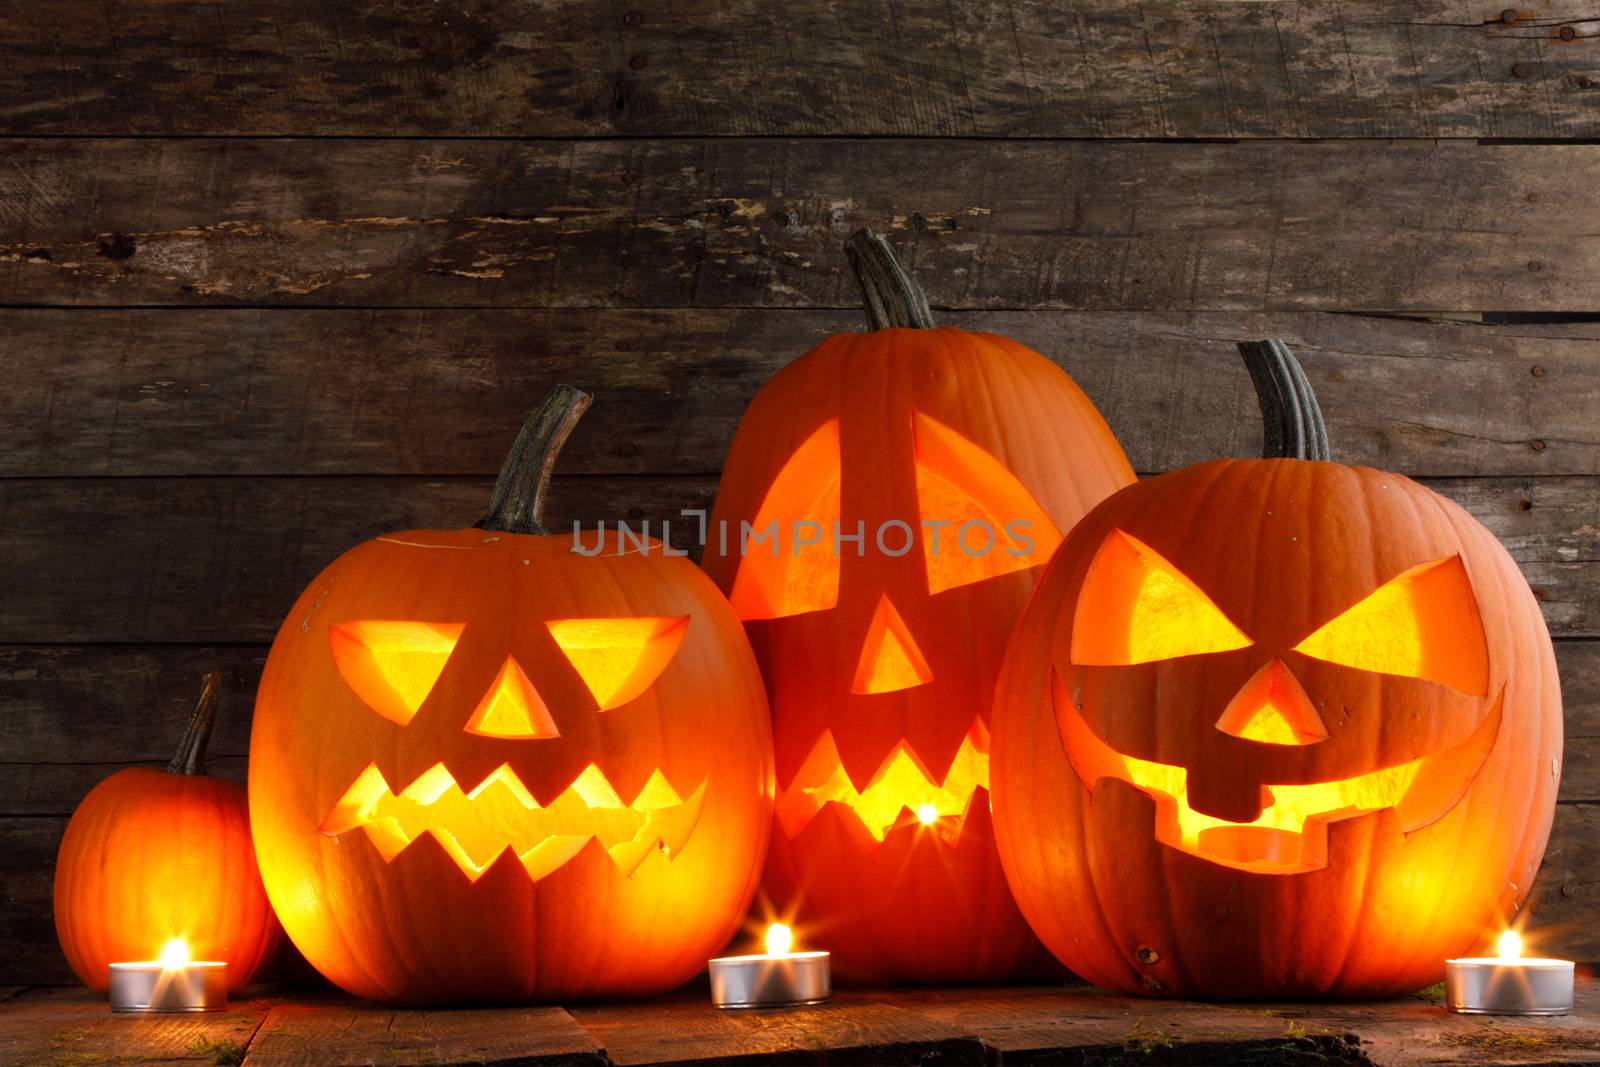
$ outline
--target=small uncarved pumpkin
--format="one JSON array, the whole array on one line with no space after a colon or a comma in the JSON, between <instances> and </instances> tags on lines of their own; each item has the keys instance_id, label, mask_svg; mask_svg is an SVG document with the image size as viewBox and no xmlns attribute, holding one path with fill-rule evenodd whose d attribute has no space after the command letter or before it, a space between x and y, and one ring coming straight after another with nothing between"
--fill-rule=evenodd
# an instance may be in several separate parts
<instances>
[{"instance_id":1,"label":"small uncarved pumpkin","mask_svg":"<svg viewBox=\"0 0 1600 1067\"><path fill-rule=\"evenodd\" d=\"M244 785L204 776L202 759L219 701L221 675L209 674L177 756L165 770L131 767L98 784L78 807L68 825L58 854L54 887L55 920L62 949L75 973L89 987L105 993L109 982L109 963L154 960L170 939L184 939L192 958L227 962L229 989L240 989L256 975L277 944L280 930L268 904L252 848Z\"/></svg>"},{"instance_id":2,"label":"small uncarved pumpkin","mask_svg":"<svg viewBox=\"0 0 1600 1067\"><path fill-rule=\"evenodd\" d=\"M359 996L404 1002L519 1001L658 993L690 978L736 932L754 891L770 828L772 757L766 702L751 650L728 603L689 560L609 535L583 542L544 529L539 508L558 450L590 399L560 386L524 429L503 469L487 518L475 528L397 532L362 543L335 560L305 591L277 635L259 689L249 772L256 843L268 892L293 942L326 977Z\"/></svg>"},{"instance_id":3,"label":"small uncarved pumpkin","mask_svg":"<svg viewBox=\"0 0 1600 1067\"><path fill-rule=\"evenodd\" d=\"M1045 957L1006 889L995 849L989 810L989 706L1006 639L1049 552L1085 510L1132 479L1132 470L1102 417L1078 386L1053 362L1007 337L935 326L922 291L881 238L862 230L845 246L864 289L870 331L835 334L785 368L755 396L739 425L723 471L704 564L744 620L764 672L774 716L778 777L777 826L764 888L778 914L798 921L811 945L832 949L839 976L860 981L975 982L1014 979Z\"/></svg>"},{"instance_id":4,"label":"small uncarved pumpkin","mask_svg":"<svg viewBox=\"0 0 1600 1067\"><path fill-rule=\"evenodd\" d=\"M1218 459L1145 480L1110 497L1081 521L1054 556L1015 631L997 692L994 725L995 814L1001 858L1022 910L1045 942L1072 971L1111 989L1192 997L1369 997L1403 994L1439 979L1443 959L1481 949L1483 932L1509 920L1528 893L1550 829L1562 749L1561 705L1552 647L1538 604L1511 556L1480 523L1456 504L1401 475L1330 462L1319 410L1302 370L1281 342L1241 344L1267 416L1267 459Z\"/></svg>"}]
</instances>

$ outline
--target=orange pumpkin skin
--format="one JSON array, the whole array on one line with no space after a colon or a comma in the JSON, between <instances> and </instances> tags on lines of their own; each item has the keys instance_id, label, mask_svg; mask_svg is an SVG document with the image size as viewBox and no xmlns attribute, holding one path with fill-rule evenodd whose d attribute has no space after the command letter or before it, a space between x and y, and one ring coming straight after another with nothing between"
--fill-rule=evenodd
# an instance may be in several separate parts
<instances>
[{"instance_id":1,"label":"orange pumpkin skin","mask_svg":"<svg viewBox=\"0 0 1600 1067\"><path fill-rule=\"evenodd\" d=\"M931 434L959 437L967 459L996 461L1060 532L1100 499L1133 479L1130 466L1094 406L1068 376L1044 357L1005 337L943 328L882 328L833 336L779 372L751 402L732 441L712 518L703 565L742 613L773 704L779 812L762 893L780 917L794 919L804 944L833 951L836 975L853 981L989 982L1029 973L1044 956L1006 889L990 826L986 774L974 783L969 801L940 802L936 824L918 821L919 796L892 797L874 835L851 805L834 799L811 813L802 800L820 765L864 792L902 747L932 783L943 783L972 734L986 757L988 708L1007 637L1040 569L1031 563L990 576L945 579L946 587L931 592L923 518L958 518L924 513L919 496L918 462L933 463ZM806 611L750 611L740 582L772 559L759 547L739 556L739 524L823 518L812 499L769 500L796 453L830 424L837 430L838 519L847 532L863 521L868 535L862 557L846 544L823 583L836 585L836 594L788 605ZM925 662L927 678L894 690L858 692L865 637L887 601ZM892 519L918 527L916 544L900 557L878 549L873 531ZM1035 527L1039 564L1059 535ZM819 743L831 738L838 755L815 763Z\"/></svg>"},{"instance_id":2,"label":"orange pumpkin skin","mask_svg":"<svg viewBox=\"0 0 1600 1067\"><path fill-rule=\"evenodd\" d=\"M755 889L770 827L772 786L770 727L760 677L739 623L717 590L687 559L622 547L614 533L584 542L594 558L574 554L572 536L468 529L395 533L359 545L328 566L295 604L272 647L258 695L249 769L253 825L266 888L293 942L326 977L357 996L394 1002L527 1001L655 993L678 985L696 973L738 928ZM443 768L462 793L500 789L488 779L504 765L542 810L576 805L577 783L597 772L615 796L603 815L568 815L564 826L534 830L524 810L509 816L505 852L495 839L470 858L485 866L469 875L439 831L470 843L462 815L429 817L408 844L386 860L379 835L334 812L349 789L372 767L393 794ZM411 620L460 626L458 638L410 721L402 725L378 713L352 686L333 653L339 625L362 620ZM548 624L561 620L636 620L643 617L687 620L680 643L646 688L605 711ZM471 732L472 716L496 689L508 662L514 662L548 712L549 726L536 736L492 736ZM633 807L647 807L660 777L693 809L671 804L673 819L697 811L665 833L666 855ZM618 860L594 831L606 820L632 820L620 840L637 841L640 851ZM535 878L518 853L533 840L562 851Z\"/></svg>"},{"instance_id":3,"label":"orange pumpkin skin","mask_svg":"<svg viewBox=\"0 0 1600 1067\"><path fill-rule=\"evenodd\" d=\"M229 990L241 989L256 975L276 947L279 931L262 886L249 831L245 786L239 783L145 768L121 770L96 786L79 806L68 824L57 859L54 900L57 930L67 960L83 983L100 993L108 991L109 963L152 960L169 939L183 937L194 959L227 961Z\"/></svg>"},{"instance_id":4,"label":"orange pumpkin skin","mask_svg":"<svg viewBox=\"0 0 1600 1067\"><path fill-rule=\"evenodd\" d=\"M1561 709L1553 651L1539 608L1515 563L1489 532L1457 505L1400 475L1319 460L1217 460L1146 480L1109 498L1078 525L1053 558L1014 634L995 700L995 812L1001 858L1021 908L1048 947L1075 973L1111 989L1185 997L1372 997L1404 994L1438 979L1444 958L1468 954L1493 923L1507 921L1529 892L1550 828L1561 754ZM1102 633L1120 633L1116 578L1083 597L1103 545L1126 533L1194 584L1251 643L1242 647L1123 665L1074 661L1104 658ZM1427 673L1465 676L1456 661L1483 654L1483 675L1465 691L1424 677L1368 670L1311 656L1309 636L1410 568L1458 557L1470 586L1447 623L1439 611L1411 607ZM1204 814L1243 824L1305 783L1335 782L1421 761L1403 800L1327 821L1324 856L1315 830L1299 839L1279 834L1179 845L1156 839L1158 820L1177 810L1169 792L1129 782L1131 759L1186 769L1188 802ZM1220 724L1257 672L1276 661L1293 674L1315 712L1311 740L1272 743L1232 734ZM1349 637L1332 653L1347 658L1385 654Z\"/></svg>"}]
</instances>

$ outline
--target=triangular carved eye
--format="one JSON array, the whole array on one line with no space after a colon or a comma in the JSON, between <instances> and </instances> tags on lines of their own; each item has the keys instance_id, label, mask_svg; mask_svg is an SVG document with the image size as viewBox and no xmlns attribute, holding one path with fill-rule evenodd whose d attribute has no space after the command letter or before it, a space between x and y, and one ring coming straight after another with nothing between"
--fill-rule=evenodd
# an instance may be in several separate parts
<instances>
[{"instance_id":1,"label":"triangular carved eye","mask_svg":"<svg viewBox=\"0 0 1600 1067\"><path fill-rule=\"evenodd\" d=\"M1478 609L1465 568L1458 555L1416 566L1395 577L1301 641L1295 651L1324 661L1361 670L1436 681L1469 695L1483 696L1488 690L1487 645Z\"/></svg>"},{"instance_id":2,"label":"triangular carved eye","mask_svg":"<svg viewBox=\"0 0 1600 1067\"><path fill-rule=\"evenodd\" d=\"M546 627L596 701L601 712L627 704L648 689L675 656L687 632L688 616L660 618L585 618L549 621Z\"/></svg>"},{"instance_id":3,"label":"triangular carved eye","mask_svg":"<svg viewBox=\"0 0 1600 1067\"><path fill-rule=\"evenodd\" d=\"M1075 664L1090 666L1125 666L1195 655L1234 650L1250 646L1253 642L1183 573L1148 546L1120 530L1113 530L1098 550L1085 577L1075 610L1071 657Z\"/></svg>"},{"instance_id":4,"label":"triangular carved eye","mask_svg":"<svg viewBox=\"0 0 1600 1067\"><path fill-rule=\"evenodd\" d=\"M793 452L773 481L751 525L750 540L742 546L742 557L729 600L742 621L772 619L833 608L838 600L840 567L831 542L841 510L840 426L837 418L826 422ZM743 536L742 531L729 531L730 538Z\"/></svg>"},{"instance_id":5,"label":"triangular carved eye","mask_svg":"<svg viewBox=\"0 0 1600 1067\"><path fill-rule=\"evenodd\" d=\"M382 620L363 620L332 624L329 629L330 646L336 666L349 688L378 714L403 726L414 717L441 674L463 631L464 624Z\"/></svg>"},{"instance_id":6,"label":"triangular carved eye","mask_svg":"<svg viewBox=\"0 0 1600 1067\"><path fill-rule=\"evenodd\" d=\"M916 412L913 416L917 495L925 565L930 594L1044 564L1063 537L1058 529L1016 476L985 450L929 416Z\"/></svg>"}]
</instances>

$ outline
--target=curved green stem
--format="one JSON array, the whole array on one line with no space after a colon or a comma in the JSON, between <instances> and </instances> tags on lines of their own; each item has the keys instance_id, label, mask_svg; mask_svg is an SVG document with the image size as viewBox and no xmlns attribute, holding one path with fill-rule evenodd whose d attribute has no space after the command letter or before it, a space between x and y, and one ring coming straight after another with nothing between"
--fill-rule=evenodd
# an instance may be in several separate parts
<instances>
[{"instance_id":1,"label":"curved green stem","mask_svg":"<svg viewBox=\"0 0 1600 1067\"><path fill-rule=\"evenodd\" d=\"M221 698L223 675L219 672L209 672L204 676L202 690L176 754L166 768L168 773L188 775L203 775L205 753Z\"/></svg>"},{"instance_id":2,"label":"curved green stem","mask_svg":"<svg viewBox=\"0 0 1600 1067\"><path fill-rule=\"evenodd\" d=\"M902 265L887 241L870 229L864 228L855 232L845 243L845 252L862 288L869 330L897 327L932 329L935 324L926 296L920 285Z\"/></svg>"},{"instance_id":3,"label":"curved green stem","mask_svg":"<svg viewBox=\"0 0 1600 1067\"><path fill-rule=\"evenodd\" d=\"M491 495L489 515L475 525L491 531L545 535L549 533L543 523L543 506L553 469L563 446L592 401L591 395L571 386L563 384L556 386L522 427L502 467Z\"/></svg>"},{"instance_id":4,"label":"curved green stem","mask_svg":"<svg viewBox=\"0 0 1600 1067\"><path fill-rule=\"evenodd\" d=\"M1292 458L1327 461L1331 459L1330 447L1320 407L1302 367L1282 339L1269 339L1253 342L1238 342L1238 348L1253 380L1263 417L1263 457L1268 458Z\"/></svg>"}]
</instances>

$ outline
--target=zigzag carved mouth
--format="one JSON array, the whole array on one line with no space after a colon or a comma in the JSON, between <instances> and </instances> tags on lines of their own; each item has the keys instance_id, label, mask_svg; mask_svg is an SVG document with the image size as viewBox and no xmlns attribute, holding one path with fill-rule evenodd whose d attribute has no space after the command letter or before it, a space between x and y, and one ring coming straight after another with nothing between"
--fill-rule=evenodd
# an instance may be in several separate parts
<instances>
[{"instance_id":1,"label":"zigzag carved mouth","mask_svg":"<svg viewBox=\"0 0 1600 1067\"><path fill-rule=\"evenodd\" d=\"M1155 837L1163 844L1220 865L1258 873L1291 875L1327 867L1327 829L1331 822L1391 809L1398 815L1401 832L1410 833L1438 820L1458 803L1484 763L1498 736L1504 697L1503 690L1472 734L1460 743L1434 754L1348 778L1303 784L1262 786L1262 808L1256 819L1247 823L1231 822L1194 809L1188 801L1187 768L1135 758L1116 751L1094 733L1079 713L1058 675L1052 675L1052 692L1056 716L1068 758L1077 777L1093 792L1106 780L1121 781L1146 794L1155 802Z\"/></svg>"},{"instance_id":2,"label":"zigzag carved mouth","mask_svg":"<svg viewBox=\"0 0 1600 1067\"><path fill-rule=\"evenodd\" d=\"M374 763L367 766L324 819L318 831L336 837L360 827L388 863L423 834L431 834L473 882L505 851L513 851L533 881L550 875L578 854L591 839L597 840L623 872L631 875L656 847L669 858L681 850L698 821L707 787L704 780L685 802L658 769L631 802L625 803L599 768L591 763L552 803L541 807L509 765L500 766L469 792L463 790L442 762L427 770L397 795Z\"/></svg>"},{"instance_id":3,"label":"zigzag carved mouth","mask_svg":"<svg viewBox=\"0 0 1600 1067\"><path fill-rule=\"evenodd\" d=\"M824 731L792 781L777 798L776 811L780 827L790 840L796 838L826 804L837 803L852 813L876 842L882 842L890 831L901 825L920 823L936 827L952 838L958 833L974 794L989 789L989 731L981 719L975 719L942 782L934 781L913 749L903 741L885 760L866 787L859 791L843 768L832 732Z\"/></svg>"}]
</instances>

